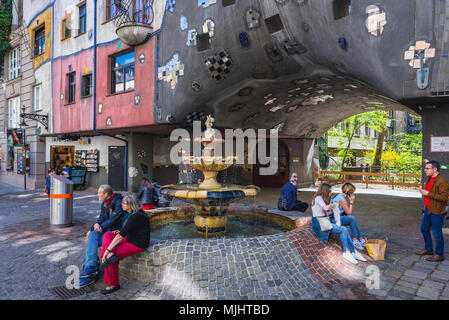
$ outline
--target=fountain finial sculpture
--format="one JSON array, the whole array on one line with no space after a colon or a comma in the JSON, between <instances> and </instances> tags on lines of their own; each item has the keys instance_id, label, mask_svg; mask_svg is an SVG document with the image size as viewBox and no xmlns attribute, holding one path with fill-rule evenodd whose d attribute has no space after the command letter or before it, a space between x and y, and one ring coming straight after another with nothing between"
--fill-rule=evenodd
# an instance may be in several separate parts
<instances>
[{"instance_id":1,"label":"fountain finial sculpture","mask_svg":"<svg viewBox=\"0 0 449 320\"><path fill-rule=\"evenodd\" d=\"M226 228L228 207L231 202L248 196L255 196L260 192L260 188L256 186L224 185L220 184L216 179L218 172L226 169L233 165L238 158L234 156L223 157L219 156L215 156L215 148L223 143L223 139L216 138L213 126L214 118L209 114L205 122L206 128L203 137L195 138L195 141L202 143L204 147L202 157L188 156L183 157L183 162L192 167L203 172L204 177L204 181L198 185L194 184L169 185L161 187L160 191L162 194L178 198L186 202L193 204L197 211L194 218L194 221L198 232L205 237L216 237L224 235Z\"/></svg>"}]
</instances>

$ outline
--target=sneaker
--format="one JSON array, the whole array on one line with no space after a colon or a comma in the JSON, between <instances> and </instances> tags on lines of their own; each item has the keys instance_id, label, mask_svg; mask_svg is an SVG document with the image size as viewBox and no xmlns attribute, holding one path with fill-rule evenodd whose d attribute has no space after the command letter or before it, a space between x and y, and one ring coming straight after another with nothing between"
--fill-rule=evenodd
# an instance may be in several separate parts
<instances>
[{"instance_id":1,"label":"sneaker","mask_svg":"<svg viewBox=\"0 0 449 320\"><path fill-rule=\"evenodd\" d=\"M361 244L363 243L359 240L353 240L354 247L359 250L363 251L364 249L364 244Z\"/></svg>"},{"instance_id":2,"label":"sneaker","mask_svg":"<svg viewBox=\"0 0 449 320\"><path fill-rule=\"evenodd\" d=\"M82 273L79 277L81 279L92 278L96 276L97 276L98 272L96 267L92 266L89 266L85 268Z\"/></svg>"},{"instance_id":3,"label":"sneaker","mask_svg":"<svg viewBox=\"0 0 449 320\"><path fill-rule=\"evenodd\" d=\"M86 278L80 279L78 284L78 288L82 288L87 286L97 281L97 279L96 277L92 277L90 278Z\"/></svg>"},{"instance_id":4,"label":"sneaker","mask_svg":"<svg viewBox=\"0 0 449 320\"><path fill-rule=\"evenodd\" d=\"M342 256L348 261L352 263L353 264L358 264L358 262L357 261L349 251L345 251Z\"/></svg>"},{"instance_id":5,"label":"sneaker","mask_svg":"<svg viewBox=\"0 0 449 320\"><path fill-rule=\"evenodd\" d=\"M353 257L358 260L366 262L364 261L366 261L368 260L364 258L363 255L356 250L352 253L352 255Z\"/></svg>"}]
</instances>

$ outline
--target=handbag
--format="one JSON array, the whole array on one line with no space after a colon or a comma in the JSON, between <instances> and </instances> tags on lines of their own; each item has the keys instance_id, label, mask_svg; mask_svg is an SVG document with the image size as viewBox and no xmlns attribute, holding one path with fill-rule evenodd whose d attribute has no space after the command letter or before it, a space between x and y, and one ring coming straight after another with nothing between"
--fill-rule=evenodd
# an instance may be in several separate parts
<instances>
[{"instance_id":1,"label":"handbag","mask_svg":"<svg viewBox=\"0 0 449 320\"><path fill-rule=\"evenodd\" d=\"M329 217L325 216L327 217L317 217L316 219L318 220L320 227L321 231L323 232L332 230L332 228L333 228L331 223Z\"/></svg>"},{"instance_id":2,"label":"handbag","mask_svg":"<svg viewBox=\"0 0 449 320\"><path fill-rule=\"evenodd\" d=\"M278 208L279 210L288 211L288 203L286 198L284 194L281 194L279 199L278 202Z\"/></svg>"}]
</instances>

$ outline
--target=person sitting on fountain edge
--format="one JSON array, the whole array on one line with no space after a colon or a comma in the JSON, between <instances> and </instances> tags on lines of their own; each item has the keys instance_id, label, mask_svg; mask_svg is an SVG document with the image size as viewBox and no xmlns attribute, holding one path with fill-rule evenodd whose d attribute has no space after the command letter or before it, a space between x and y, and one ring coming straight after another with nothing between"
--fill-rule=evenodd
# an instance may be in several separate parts
<instances>
[{"instance_id":1,"label":"person sitting on fountain edge","mask_svg":"<svg viewBox=\"0 0 449 320\"><path fill-rule=\"evenodd\" d=\"M117 230L120 230L129 215L126 215L122 208L122 195L118 193L114 194L111 186L105 184L100 186L97 193L98 199L102 202L100 208L100 214L96 222L87 233L86 236L87 237L85 258L83 262L83 271L80 276L79 284L79 289L93 283L97 280L98 270L97 265L99 264L98 255L98 247L102 245L103 237L106 232Z\"/></svg>"},{"instance_id":2,"label":"person sitting on fountain edge","mask_svg":"<svg viewBox=\"0 0 449 320\"><path fill-rule=\"evenodd\" d=\"M296 186L298 178L296 172L291 175L290 181L284 185L281 189L281 197L285 196L287 203L287 210L285 211L298 211L305 212L307 209L309 205L307 203L299 201L297 198L299 192Z\"/></svg>"},{"instance_id":3,"label":"person sitting on fountain edge","mask_svg":"<svg viewBox=\"0 0 449 320\"><path fill-rule=\"evenodd\" d=\"M154 208L158 201L156 191L147 178L143 177L140 181L140 185L136 196L138 200L142 203L142 210L149 210Z\"/></svg>"}]
</instances>

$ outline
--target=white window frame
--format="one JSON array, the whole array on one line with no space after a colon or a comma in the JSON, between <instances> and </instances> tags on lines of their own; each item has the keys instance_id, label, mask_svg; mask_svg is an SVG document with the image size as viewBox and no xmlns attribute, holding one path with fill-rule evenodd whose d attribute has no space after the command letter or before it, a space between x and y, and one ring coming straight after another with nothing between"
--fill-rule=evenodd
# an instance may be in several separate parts
<instances>
[{"instance_id":1,"label":"white window frame","mask_svg":"<svg viewBox=\"0 0 449 320\"><path fill-rule=\"evenodd\" d=\"M34 111L37 111L42 110L42 86L43 85L39 84L33 87L33 103Z\"/></svg>"},{"instance_id":2,"label":"white window frame","mask_svg":"<svg viewBox=\"0 0 449 320\"><path fill-rule=\"evenodd\" d=\"M21 59L20 46L17 47L9 51L9 80L12 80L20 76L20 65Z\"/></svg>"},{"instance_id":3,"label":"white window frame","mask_svg":"<svg viewBox=\"0 0 449 320\"><path fill-rule=\"evenodd\" d=\"M8 128L19 128L20 126L20 97L15 97L8 100Z\"/></svg>"}]
</instances>

